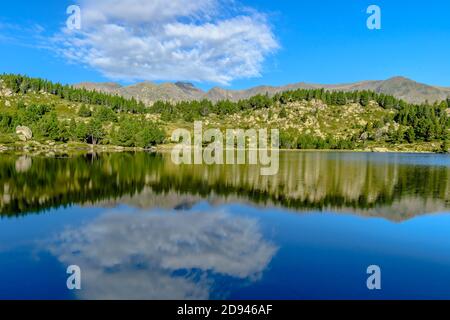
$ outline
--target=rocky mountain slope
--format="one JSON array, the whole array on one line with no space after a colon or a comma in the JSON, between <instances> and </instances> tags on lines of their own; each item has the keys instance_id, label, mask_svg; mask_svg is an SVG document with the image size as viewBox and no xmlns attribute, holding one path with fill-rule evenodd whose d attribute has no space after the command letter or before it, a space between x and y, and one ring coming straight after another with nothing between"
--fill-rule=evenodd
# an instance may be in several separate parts
<instances>
[{"instance_id":1,"label":"rocky mountain slope","mask_svg":"<svg viewBox=\"0 0 450 320\"><path fill-rule=\"evenodd\" d=\"M341 90L345 91L366 90L370 90L379 93L389 94L412 103L421 103L427 101L431 102L444 100L450 96L450 88L427 85L402 77L395 77L386 80L376 81L365 81L347 84L327 85L320 84L298 83L279 87L271 86L260 86L244 90L230 90L216 87L206 92L196 87L192 84L183 82L158 84L150 82L144 82L128 86L124 86L114 83L81 83L74 86L78 88L83 88L116 94L129 98L133 97L148 104L158 100L171 101L186 101L208 99L213 101L228 100L236 101L242 99L246 99L259 94L266 94L273 95L280 92L297 89L307 89L324 88L328 90Z\"/></svg>"}]
</instances>

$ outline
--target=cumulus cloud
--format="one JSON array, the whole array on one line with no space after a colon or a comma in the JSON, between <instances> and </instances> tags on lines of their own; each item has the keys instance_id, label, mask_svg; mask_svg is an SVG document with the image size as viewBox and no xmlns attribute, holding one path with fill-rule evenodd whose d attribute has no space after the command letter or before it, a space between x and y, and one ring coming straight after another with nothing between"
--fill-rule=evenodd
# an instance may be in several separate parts
<instances>
[{"instance_id":1,"label":"cumulus cloud","mask_svg":"<svg viewBox=\"0 0 450 320\"><path fill-rule=\"evenodd\" d=\"M278 49L278 43L264 14L248 8L240 8L234 1L228 0L119 0L78 0L81 10L81 29L75 30L65 29L53 39L59 53L74 62L90 66L111 78L125 80L175 80L206 81L227 84L235 79L259 76L266 56Z\"/></svg>"},{"instance_id":2,"label":"cumulus cloud","mask_svg":"<svg viewBox=\"0 0 450 320\"><path fill-rule=\"evenodd\" d=\"M277 250L275 246L263 238L257 220L234 216L221 212L212 213L200 212L188 213L184 212L144 213L125 214L111 212L82 227L65 231L49 244L50 251L65 265L79 265L82 270L83 283L82 298L91 299L208 299L214 281L210 274L217 274L250 281L258 279L271 261ZM175 275L177 271L185 271L180 275Z\"/></svg>"}]
</instances>

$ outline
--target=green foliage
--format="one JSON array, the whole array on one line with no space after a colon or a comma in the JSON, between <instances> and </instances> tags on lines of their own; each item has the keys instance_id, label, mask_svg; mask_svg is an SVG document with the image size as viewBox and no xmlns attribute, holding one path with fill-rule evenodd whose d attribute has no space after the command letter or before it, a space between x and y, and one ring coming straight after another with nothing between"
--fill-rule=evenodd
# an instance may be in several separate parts
<instances>
[{"instance_id":1,"label":"green foliage","mask_svg":"<svg viewBox=\"0 0 450 320\"><path fill-rule=\"evenodd\" d=\"M101 122L117 122L118 120L118 118L115 112L111 109L107 107L101 107L97 109L93 117L95 118Z\"/></svg>"},{"instance_id":2,"label":"green foliage","mask_svg":"<svg viewBox=\"0 0 450 320\"><path fill-rule=\"evenodd\" d=\"M160 144L164 143L165 137L165 132L160 128L153 124L143 123L143 127L138 131L135 137L136 142L136 146L146 148Z\"/></svg>"},{"instance_id":3,"label":"green foliage","mask_svg":"<svg viewBox=\"0 0 450 320\"><path fill-rule=\"evenodd\" d=\"M441 140L445 139L449 127L448 122L448 117L446 111L447 107L445 102L440 104L428 105L424 104L420 105L416 105L402 104L394 118L395 121L401 125L410 127L405 131L405 139L410 143L417 141L425 141L427 142L435 140Z\"/></svg>"},{"instance_id":4,"label":"green foliage","mask_svg":"<svg viewBox=\"0 0 450 320\"><path fill-rule=\"evenodd\" d=\"M27 126L33 128L33 132L36 134L40 132L41 127L46 130L45 125L48 121L47 117L49 114L54 114L54 108L52 106L44 105L32 105L27 107L23 104L19 103L17 110L13 111L8 111L0 112L0 132L7 133L14 133L17 126ZM45 132L41 136L46 136ZM57 138L61 138L58 135Z\"/></svg>"},{"instance_id":5,"label":"green foliage","mask_svg":"<svg viewBox=\"0 0 450 320\"><path fill-rule=\"evenodd\" d=\"M72 122L71 125L71 133L76 139L77 140L85 143L88 136L88 130L87 125L83 122L79 122L81 123L75 124L75 128L73 128L74 124Z\"/></svg>"},{"instance_id":6,"label":"green foliage","mask_svg":"<svg viewBox=\"0 0 450 320\"><path fill-rule=\"evenodd\" d=\"M336 104L342 106L347 104L347 97L344 92L338 92L336 98Z\"/></svg>"},{"instance_id":7,"label":"green foliage","mask_svg":"<svg viewBox=\"0 0 450 320\"><path fill-rule=\"evenodd\" d=\"M241 103L241 108L248 109L258 109L267 108L271 107L273 102L271 98L270 98L267 93L266 95L257 95L246 100L242 100Z\"/></svg>"},{"instance_id":8,"label":"green foliage","mask_svg":"<svg viewBox=\"0 0 450 320\"><path fill-rule=\"evenodd\" d=\"M0 132L7 134L14 133L15 127L19 125L30 126L37 137L59 141L71 140L92 143L114 143L122 146L139 147L147 147L163 142L165 137L164 131L155 124L147 121L139 116L128 114L149 112L160 115L160 119L165 122L175 122L179 121L192 122L209 116L224 119L229 115L239 113L244 117L251 116L255 110L265 110L258 113L267 112L269 120L278 109L280 118L287 118L288 102L320 101L335 108L338 117L340 108L350 103L357 103L366 108L372 102L387 110L377 119L370 119L364 131L359 125L351 128L341 128L348 138L347 130L358 129L359 135L351 139L337 139L330 137L322 138L302 133L297 130L282 130L281 135L282 147L308 149L312 148L345 149L357 146L360 137L364 134L363 140L385 141L392 143L409 143L439 141L445 141L448 137L450 121L446 111L450 106L450 98L441 103L416 105L405 102L390 95L380 94L370 91L329 91L322 89L301 89L278 93L271 97L267 94L259 95L235 102L228 100L213 102L207 100L197 101L184 101L175 103L158 101L149 108L145 108L144 104L133 99L126 99L118 96L80 89L53 83L45 80L15 75L4 75L0 78L9 89L16 93L26 94L31 93L46 92L66 100L81 103L78 115L91 121L78 123L73 119L67 123L61 123L55 112L55 106L41 103L36 103L26 106L20 95L16 109L0 111ZM381 128L390 125L388 133ZM303 122L307 119L305 113L300 120ZM319 117L319 109L314 116ZM89 109L92 105L94 112Z\"/></svg>"},{"instance_id":9,"label":"green foliage","mask_svg":"<svg viewBox=\"0 0 450 320\"><path fill-rule=\"evenodd\" d=\"M16 115L9 112L0 112L0 132L4 133L8 133L12 132L14 126L15 120Z\"/></svg>"},{"instance_id":10,"label":"green foliage","mask_svg":"<svg viewBox=\"0 0 450 320\"><path fill-rule=\"evenodd\" d=\"M17 125L22 125L31 126L36 123L45 115L50 112L54 110L54 108L47 105L31 105L31 106L19 108L18 111L16 121Z\"/></svg>"},{"instance_id":11,"label":"green foliage","mask_svg":"<svg viewBox=\"0 0 450 320\"><path fill-rule=\"evenodd\" d=\"M92 111L84 104L83 103L79 110L78 114L80 117L87 118L92 116Z\"/></svg>"},{"instance_id":12,"label":"green foliage","mask_svg":"<svg viewBox=\"0 0 450 320\"><path fill-rule=\"evenodd\" d=\"M274 95L273 100L281 104L285 104L289 102L302 101L320 100L321 101L328 105L344 105L348 103L359 103L363 106L367 106L370 101L380 102L382 107L386 107L385 102L387 97L388 101L392 101L392 105L398 104L399 100L391 96L382 95L369 91L354 91L350 92L336 91L326 91L323 89L298 89L296 90L288 91Z\"/></svg>"},{"instance_id":13,"label":"green foliage","mask_svg":"<svg viewBox=\"0 0 450 320\"><path fill-rule=\"evenodd\" d=\"M220 101L216 104L215 111L217 113L220 115L224 115L236 113L239 111L239 108L237 104L232 102L228 100L222 100L224 101Z\"/></svg>"},{"instance_id":14,"label":"green foliage","mask_svg":"<svg viewBox=\"0 0 450 320\"><path fill-rule=\"evenodd\" d=\"M70 101L94 105L101 105L112 109L118 112L141 113L145 112L145 105L141 102L136 101L134 98L128 99L115 95L82 89L77 88L67 85L62 85L58 83L53 83L43 79L26 77L26 76L11 74L3 74L0 77L4 82L7 87L15 93L25 94L31 92L45 92Z\"/></svg>"},{"instance_id":15,"label":"green foliage","mask_svg":"<svg viewBox=\"0 0 450 320\"><path fill-rule=\"evenodd\" d=\"M360 101L359 101L362 106L366 106L368 105L370 100L369 93L367 91L363 91L360 96Z\"/></svg>"},{"instance_id":16,"label":"green foliage","mask_svg":"<svg viewBox=\"0 0 450 320\"><path fill-rule=\"evenodd\" d=\"M287 117L287 113L286 108L283 107L280 112L279 115L280 118L285 118Z\"/></svg>"},{"instance_id":17,"label":"green foliage","mask_svg":"<svg viewBox=\"0 0 450 320\"><path fill-rule=\"evenodd\" d=\"M289 129L287 130L282 130L280 133L280 144L282 148L287 149L301 149L305 150L312 149L328 149L341 150L354 149L356 146L355 139L350 140L346 139L336 139L329 136L325 138L318 137L308 134L303 134L293 129Z\"/></svg>"},{"instance_id":18,"label":"green foliage","mask_svg":"<svg viewBox=\"0 0 450 320\"><path fill-rule=\"evenodd\" d=\"M449 147L450 149L449 141L446 139L442 142L441 147L441 152L444 153L449 153Z\"/></svg>"},{"instance_id":19,"label":"green foliage","mask_svg":"<svg viewBox=\"0 0 450 320\"><path fill-rule=\"evenodd\" d=\"M129 119L125 119L120 122L120 124L119 129L118 129L113 138L114 144L121 146L128 147L134 147L135 145L135 136L138 130L137 126L135 122Z\"/></svg>"},{"instance_id":20,"label":"green foliage","mask_svg":"<svg viewBox=\"0 0 450 320\"><path fill-rule=\"evenodd\" d=\"M400 127L397 130L393 129L392 128L389 134L389 138L390 142L395 143L403 143L405 137L405 133L404 129Z\"/></svg>"},{"instance_id":21,"label":"green foliage","mask_svg":"<svg viewBox=\"0 0 450 320\"><path fill-rule=\"evenodd\" d=\"M43 105L32 105L27 107L21 104L16 113L0 113L0 131L7 133L11 133L15 132L15 128L20 125L30 127L32 130L35 137L64 142L68 140L69 138L67 130L64 124L59 121L53 106Z\"/></svg>"},{"instance_id":22,"label":"green foliage","mask_svg":"<svg viewBox=\"0 0 450 320\"><path fill-rule=\"evenodd\" d=\"M44 138L55 141L65 142L69 140L69 135L66 129L64 124L59 121L55 112L51 112L50 114L46 115L39 120L35 126L33 126L33 131L36 136Z\"/></svg>"},{"instance_id":23,"label":"green foliage","mask_svg":"<svg viewBox=\"0 0 450 320\"><path fill-rule=\"evenodd\" d=\"M103 130L103 126L102 122L98 119L95 119L95 118L90 120L86 128L86 134L85 141L88 143L95 145L99 143L105 136L105 131Z\"/></svg>"},{"instance_id":24,"label":"green foliage","mask_svg":"<svg viewBox=\"0 0 450 320\"><path fill-rule=\"evenodd\" d=\"M105 138L106 134L102 124L98 119L93 118L87 123L81 122L77 124L73 121L70 125L72 131L68 134L79 141L95 145L100 143Z\"/></svg>"},{"instance_id":25,"label":"green foliage","mask_svg":"<svg viewBox=\"0 0 450 320\"><path fill-rule=\"evenodd\" d=\"M119 123L119 129L115 133L113 140L116 145L127 147L138 147L147 148L159 144L163 143L165 138L165 134L163 130L159 128L156 124L152 123L142 120L135 120L130 118L126 118Z\"/></svg>"},{"instance_id":26,"label":"green foliage","mask_svg":"<svg viewBox=\"0 0 450 320\"><path fill-rule=\"evenodd\" d=\"M411 127L405 131L405 140L409 143L413 143L416 139L415 132L413 128Z\"/></svg>"},{"instance_id":27,"label":"green foliage","mask_svg":"<svg viewBox=\"0 0 450 320\"><path fill-rule=\"evenodd\" d=\"M68 136L70 140L75 141L79 140L76 133L77 131L77 124L74 118L72 118L69 123L68 130Z\"/></svg>"}]
</instances>

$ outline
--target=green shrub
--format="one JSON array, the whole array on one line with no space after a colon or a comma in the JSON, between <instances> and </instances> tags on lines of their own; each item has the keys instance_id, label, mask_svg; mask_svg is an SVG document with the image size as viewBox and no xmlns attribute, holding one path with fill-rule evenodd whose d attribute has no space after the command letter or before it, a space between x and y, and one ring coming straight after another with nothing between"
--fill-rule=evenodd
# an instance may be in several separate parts
<instances>
[{"instance_id":1,"label":"green shrub","mask_svg":"<svg viewBox=\"0 0 450 320\"><path fill-rule=\"evenodd\" d=\"M87 118L92 116L92 112L91 112L90 108L88 108L84 103L80 108L78 114L80 117Z\"/></svg>"},{"instance_id":2,"label":"green shrub","mask_svg":"<svg viewBox=\"0 0 450 320\"><path fill-rule=\"evenodd\" d=\"M98 120L102 122L117 122L118 120L117 114L111 109L106 107L101 107L97 109L94 115L94 117Z\"/></svg>"}]
</instances>

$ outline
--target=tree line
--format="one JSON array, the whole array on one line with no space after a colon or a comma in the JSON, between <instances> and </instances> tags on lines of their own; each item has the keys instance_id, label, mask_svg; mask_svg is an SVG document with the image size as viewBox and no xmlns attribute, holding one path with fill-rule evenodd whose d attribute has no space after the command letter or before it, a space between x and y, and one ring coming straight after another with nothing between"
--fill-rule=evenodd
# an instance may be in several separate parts
<instances>
[{"instance_id":1,"label":"tree line","mask_svg":"<svg viewBox=\"0 0 450 320\"><path fill-rule=\"evenodd\" d=\"M112 109L118 112L141 113L145 112L145 104L133 98L127 99L118 95L114 95L100 92L93 90L89 90L82 88L75 88L69 85L63 85L39 78L31 78L26 76L11 74L2 74L0 78L8 89L15 93L25 94L31 92L39 93L40 92L44 92L65 99L69 101L83 103L87 104L104 106Z\"/></svg>"},{"instance_id":2,"label":"tree line","mask_svg":"<svg viewBox=\"0 0 450 320\"><path fill-rule=\"evenodd\" d=\"M133 98L128 99L120 96L61 84L42 79L13 74L2 74L0 78L6 86L14 93L44 92L70 101L94 105L106 106L117 112L142 113L150 112L163 114L166 119L192 119L206 116L211 113L222 115L236 113L241 111L268 108L277 103L286 104L287 102L319 100L329 105L345 105L349 103L359 103L363 106L367 106L370 101L374 101L384 108L397 108L406 102L389 95L381 94L370 91L353 91L349 92L339 91L330 91L323 89L299 89L278 93L271 97L267 94L261 94L235 102L234 101L224 100L214 103L208 100L196 101L182 101L177 103L161 101L155 102L151 108L146 107L144 103ZM450 99L446 102L450 105Z\"/></svg>"},{"instance_id":3,"label":"tree line","mask_svg":"<svg viewBox=\"0 0 450 320\"><path fill-rule=\"evenodd\" d=\"M447 111L450 106L450 98L443 102L416 104L408 103L391 95L369 91L331 91L323 89L299 89L278 93L272 96L261 94L237 101L224 100L213 102L208 100L171 102L165 101L157 101L150 107L134 99L128 99L115 95L82 89L50 82L42 79L4 73L0 78L13 93L45 92L67 100L82 103L78 116L89 119L89 121L78 124L73 121L69 125L59 123L54 110L47 106L33 106L19 109L16 115L0 113L0 130L10 130L16 125L30 124L44 136L57 141L66 141L70 139L94 143L105 140L107 135L102 128L105 123L116 123L121 134L113 133L110 142L128 146L143 146L150 136L153 144L162 141L162 131L153 124L148 125L144 118L123 117L119 120L118 113L142 114L151 113L160 115L162 121L169 122L181 120L188 122L201 119L211 114L215 114L221 117L232 114L261 109L269 109L274 106L280 106L279 118L286 117L286 105L291 102L319 100L328 105L344 106L350 103L357 103L366 108L371 102L394 112L393 120L399 125L398 130L393 130L389 133L388 142L397 143L440 140L447 141L450 122ZM360 137L355 137L348 141L337 141L332 138L321 138L304 135L298 132L282 130L282 143L285 147L298 148L335 148L340 149L353 148ZM378 123L368 123L366 131L374 130ZM88 105L96 105L94 112ZM142 129L142 128L154 127L154 129Z\"/></svg>"},{"instance_id":4,"label":"tree line","mask_svg":"<svg viewBox=\"0 0 450 320\"><path fill-rule=\"evenodd\" d=\"M73 118L69 120L59 120L54 106L50 105L34 105L26 106L20 102L16 110L5 112L0 112L0 133L14 133L17 126L28 126L32 131L35 139L43 141L50 140L58 142L82 142L92 144L112 144L127 147L138 147L147 148L164 142L166 134L158 125L152 122L145 120L144 116L135 116L123 115L119 118L112 110L106 107L100 106L88 116L84 114L85 119L82 121L77 121Z\"/></svg>"}]
</instances>

